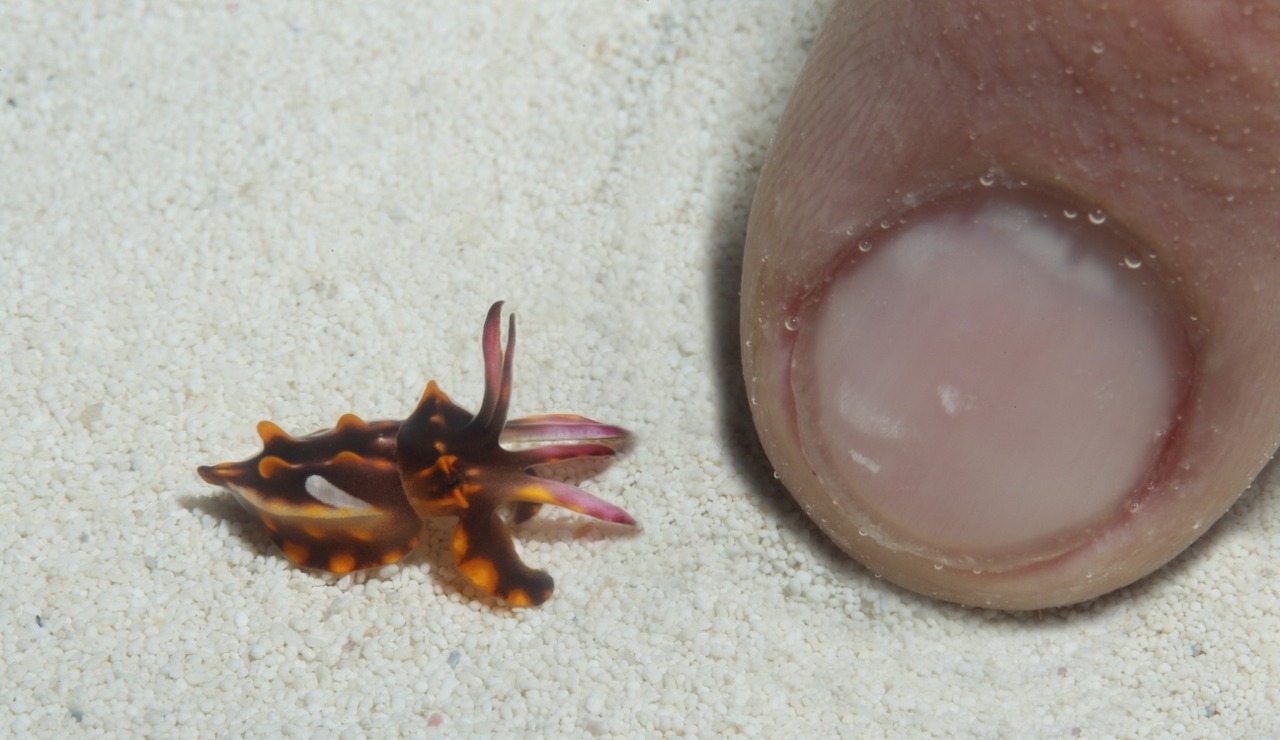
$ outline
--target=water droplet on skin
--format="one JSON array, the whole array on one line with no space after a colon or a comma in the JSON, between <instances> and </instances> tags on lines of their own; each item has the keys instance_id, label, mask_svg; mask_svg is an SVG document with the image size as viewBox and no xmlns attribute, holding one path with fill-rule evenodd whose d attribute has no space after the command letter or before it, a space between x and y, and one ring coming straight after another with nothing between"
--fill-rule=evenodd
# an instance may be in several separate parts
<instances>
[{"instance_id":1,"label":"water droplet on skin","mask_svg":"<svg viewBox=\"0 0 1280 740\"><path fill-rule=\"evenodd\" d=\"M785 319L784 324L784 328L788 331L794 331L797 329L799 321L798 317L792 316Z\"/></svg>"},{"instance_id":2,"label":"water droplet on skin","mask_svg":"<svg viewBox=\"0 0 1280 740\"><path fill-rule=\"evenodd\" d=\"M866 536L867 534L866 530L859 527L858 531L858 535L861 536Z\"/></svg>"},{"instance_id":3,"label":"water droplet on skin","mask_svg":"<svg viewBox=\"0 0 1280 740\"><path fill-rule=\"evenodd\" d=\"M934 563L933 568L938 571L941 571L944 567L942 563Z\"/></svg>"},{"instance_id":4,"label":"water droplet on skin","mask_svg":"<svg viewBox=\"0 0 1280 740\"><path fill-rule=\"evenodd\" d=\"M1105 223L1107 217L1104 211L1102 209L1091 211L1088 215L1089 222L1095 225L1100 225Z\"/></svg>"},{"instance_id":5,"label":"water droplet on skin","mask_svg":"<svg viewBox=\"0 0 1280 740\"><path fill-rule=\"evenodd\" d=\"M891 228L892 222L886 219L880 221L880 228L884 230Z\"/></svg>"},{"instance_id":6,"label":"water droplet on skin","mask_svg":"<svg viewBox=\"0 0 1280 740\"><path fill-rule=\"evenodd\" d=\"M1130 513L1135 513L1139 510L1140 506L1138 502L1132 502L1126 507Z\"/></svg>"},{"instance_id":7,"label":"water droplet on skin","mask_svg":"<svg viewBox=\"0 0 1280 740\"><path fill-rule=\"evenodd\" d=\"M870 251L872 246L870 241L864 239L859 242L858 247L859 251L865 253Z\"/></svg>"},{"instance_id":8,"label":"water droplet on skin","mask_svg":"<svg viewBox=\"0 0 1280 740\"><path fill-rule=\"evenodd\" d=\"M780 474L777 470L773 472L773 477L776 479L780 479Z\"/></svg>"},{"instance_id":9,"label":"water droplet on skin","mask_svg":"<svg viewBox=\"0 0 1280 740\"><path fill-rule=\"evenodd\" d=\"M1063 216L1069 220L1073 220L1077 218L1079 214L1075 209L1065 208L1063 211Z\"/></svg>"},{"instance_id":10,"label":"water droplet on skin","mask_svg":"<svg viewBox=\"0 0 1280 740\"><path fill-rule=\"evenodd\" d=\"M1105 50L1105 46L1104 42L1100 41L1095 41L1091 47L1091 51L1095 54L1102 54Z\"/></svg>"},{"instance_id":11,"label":"water droplet on skin","mask_svg":"<svg viewBox=\"0 0 1280 740\"><path fill-rule=\"evenodd\" d=\"M985 187L990 187L994 185L996 180L995 174L991 172L988 172L979 177L979 184Z\"/></svg>"},{"instance_id":12,"label":"water droplet on skin","mask_svg":"<svg viewBox=\"0 0 1280 740\"><path fill-rule=\"evenodd\" d=\"M1130 269L1139 269L1143 264L1143 260L1137 253L1127 253L1123 260L1123 265Z\"/></svg>"}]
</instances>

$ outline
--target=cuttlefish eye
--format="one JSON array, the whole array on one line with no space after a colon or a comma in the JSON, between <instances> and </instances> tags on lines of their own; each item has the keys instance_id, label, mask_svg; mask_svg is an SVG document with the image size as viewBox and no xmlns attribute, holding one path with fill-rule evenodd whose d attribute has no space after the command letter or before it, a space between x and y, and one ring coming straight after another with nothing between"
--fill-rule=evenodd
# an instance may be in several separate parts
<instances>
[{"instance_id":1,"label":"cuttlefish eye","mask_svg":"<svg viewBox=\"0 0 1280 740\"><path fill-rule=\"evenodd\" d=\"M1280 441L1279 303L1272 298L1279 275L1273 235L1280 232L1280 203L1274 194L1243 197L1266 173L1215 136L1183 135L1171 124L1165 99L1129 82L1146 62L1115 52L1117 69L1096 63L1098 27L1074 40L1070 14L1064 10L1051 40L1019 14L978 22L944 8L928 13L907 4L843 2L836 7L813 50L762 172L748 230L742 290L742 353L751 409L767 456L798 503L836 543L876 573L915 591L966 604L1023 610L1080 602L1123 586L1157 569L1202 534L1245 489ZM1280 108L1261 75L1198 77L1194 113L1212 118L1244 101L1269 131L1280 130ZM1042 72L1062 69L1064 56L1076 75L1059 83ZM1280 140L1258 143L1280 156Z\"/></svg>"}]
</instances>

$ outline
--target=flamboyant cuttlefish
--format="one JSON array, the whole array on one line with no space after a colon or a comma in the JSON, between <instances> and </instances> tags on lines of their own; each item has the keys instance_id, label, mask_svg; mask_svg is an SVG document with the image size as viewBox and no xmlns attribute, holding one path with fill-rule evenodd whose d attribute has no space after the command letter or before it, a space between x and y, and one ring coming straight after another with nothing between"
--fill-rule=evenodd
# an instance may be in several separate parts
<instances>
[{"instance_id":1,"label":"flamboyant cuttlefish","mask_svg":"<svg viewBox=\"0 0 1280 740\"><path fill-rule=\"evenodd\" d=\"M505 354L500 346L500 301L490 308L481 336L486 379L481 409L474 415L452 402L431 380L413 413L403 421L363 421L350 413L342 416L333 428L294 438L267 420L257 424L264 451L247 461L198 467L204 481L228 488L248 511L261 519L275 545L294 564L339 574L398 562L416 546L428 517L456 516L459 520L452 537L452 552L459 572L478 588L515 606L539 605L552 595L553 580L546 572L530 568L519 559L500 506L513 503L512 522L525 522L547 503L612 523L635 524L626 512L569 484L532 476L532 467L573 458L611 456L628 436L626 430L575 415L555 414L507 420L513 369L515 321L511 315ZM508 450L499 442L523 442L554 441L554 445Z\"/></svg>"}]
</instances>

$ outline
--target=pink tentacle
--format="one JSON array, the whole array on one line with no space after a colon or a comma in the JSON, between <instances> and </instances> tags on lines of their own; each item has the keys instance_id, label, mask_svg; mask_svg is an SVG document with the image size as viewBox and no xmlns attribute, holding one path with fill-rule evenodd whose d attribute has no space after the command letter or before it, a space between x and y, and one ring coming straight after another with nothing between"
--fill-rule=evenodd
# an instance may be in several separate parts
<instances>
[{"instance_id":1,"label":"pink tentacle","mask_svg":"<svg viewBox=\"0 0 1280 740\"><path fill-rule=\"evenodd\" d=\"M525 417L511 420L506 424L501 437L501 441L515 443L549 441L587 440L596 441L621 441L629 437L629 433L621 427L600 423L585 417L571 414L550 414Z\"/></svg>"},{"instance_id":2,"label":"pink tentacle","mask_svg":"<svg viewBox=\"0 0 1280 740\"><path fill-rule=\"evenodd\" d=\"M572 485L556 481L526 476L527 480L526 484L504 492L504 498L513 501L555 505L604 521L634 526L635 520L621 508L597 498L584 490Z\"/></svg>"},{"instance_id":3,"label":"pink tentacle","mask_svg":"<svg viewBox=\"0 0 1280 740\"><path fill-rule=\"evenodd\" d=\"M551 445L513 451L509 453L519 466L523 468L543 464L550 464L566 460L587 457L605 457L617 454L615 449L606 445L594 444L565 444L563 445Z\"/></svg>"},{"instance_id":4,"label":"pink tentacle","mask_svg":"<svg viewBox=\"0 0 1280 740\"><path fill-rule=\"evenodd\" d=\"M472 422L477 428L486 428L489 424L499 400L503 360L500 342L500 318L503 301L497 301L489 309L482 331L482 349L484 361L485 387L482 403Z\"/></svg>"},{"instance_id":5,"label":"pink tentacle","mask_svg":"<svg viewBox=\"0 0 1280 740\"><path fill-rule=\"evenodd\" d=\"M496 403L491 416L486 425L484 435L486 443L496 446L506 423L508 414L513 382L513 369L516 334L515 314L509 316L508 339L502 365L500 385Z\"/></svg>"}]
</instances>

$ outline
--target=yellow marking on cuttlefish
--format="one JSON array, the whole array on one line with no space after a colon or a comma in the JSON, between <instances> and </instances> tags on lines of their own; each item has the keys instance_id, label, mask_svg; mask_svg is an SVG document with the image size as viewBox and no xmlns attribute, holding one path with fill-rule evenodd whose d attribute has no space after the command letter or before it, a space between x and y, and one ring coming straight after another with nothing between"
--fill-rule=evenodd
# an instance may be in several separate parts
<instances>
[{"instance_id":1,"label":"yellow marking on cuttlefish","mask_svg":"<svg viewBox=\"0 0 1280 740\"><path fill-rule=\"evenodd\" d=\"M493 562L484 558L477 557L458 563L459 571L476 586L487 593L494 593L498 580L498 574Z\"/></svg>"},{"instance_id":2,"label":"yellow marking on cuttlefish","mask_svg":"<svg viewBox=\"0 0 1280 740\"><path fill-rule=\"evenodd\" d=\"M277 425L267 420L262 420L256 427L257 432L264 444L269 444L278 439L289 440L293 438L285 432Z\"/></svg>"},{"instance_id":3,"label":"yellow marking on cuttlefish","mask_svg":"<svg viewBox=\"0 0 1280 740\"><path fill-rule=\"evenodd\" d=\"M330 460L330 464L337 465L364 465L367 459L352 451L348 450L344 450L333 456Z\"/></svg>"},{"instance_id":4,"label":"yellow marking on cuttlefish","mask_svg":"<svg viewBox=\"0 0 1280 740\"><path fill-rule=\"evenodd\" d=\"M258 473L261 478L269 480L281 472L294 467L281 458L276 456L268 456L261 459L258 465Z\"/></svg>"},{"instance_id":5,"label":"yellow marking on cuttlefish","mask_svg":"<svg viewBox=\"0 0 1280 740\"><path fill-rule=\"evenodd\" d=\"M350 413L346 413L341 416L338 421L335 428L338 431L346 431L352 429L363 429L368 426L363 420L354 414Z\"/></svg>"},{"instance_id":6,"label":"yellow marking on cuttlefish","mask_svg":"<svg viewBox=\"0 0 1280 740\"><path fill-rule=\"evenodd\" d=\"M334 573L339 574L345 574L350 572L355 569L356 563L356 559L352 554L346 553L336 553L329 556L329 570Z\"/></svg>"},{"instance_id":7,"label":"yellow marking on cuttlefish","mask_svg":"<svg viewBox=\"0 0 1280 740\"><path fill-rule=\"evenodd\" d=\"M365 527L352 527L346 532L354 539L361 542L372 542L377 534L372 530Z\"/></svg>"},{"instance_id":8,"label":"yellow marking on cuttlefish","mask_svg":"<svg viewBox=\"0 0 1280 740\"><path fill-rule=\"evenodd\" d=\"M287 558L293 562L300 564L305 564L310 556L310 551L308 547L300 543L289 540L284 540L280 546L281 551L285 554Z\"/></svg>"},{"instance_id":9,"label":"yellow marking on cuttlefish","mask_svg":"<svg viewBox=\"0 0 1280 740\"><path fill-rule=\"evenodd\" d=\"M431 379L428 383L419 401L419 407L428 400L434 398L439 402L448 403L450 398L440 389L435 381Z\"/></svg>"},{"instance_id":10,"label":"yellow marking on cuttlefish","mask_svg":"<svg viewBox=\"0 0 1280 740\"><path fill-rule=\"evenodd\" d=\"M434 467L439 470L441 474L448 478L452 478L456 472L456 465L458 458L456 455L441 455L438 459Z\"/></svg>"},{"instance_id":11,"label":"yellow marking on cuttlefish","mask_svg":"<svg viewBox=\"0 0 1280 740\"><path fill-rule=\"evenodd\" d=\"M512 590L503 598L513 606L523 607L532 605L532 600L524 589L517 588Z\"/></svg>"},{"instance_id":12,"label":"yellow marking on cuttlefish","mask_svg":"<svg viewBox=\"0 0 1280 740\"><path fill-rule=\"evenodd\" d=\"M536 485L526 485L516 490L513 496L516 500L532 503L551 504L567 508L571 508L564 503L557 499L544 487Z\"/></svg>"},{"instance_id":13,"label":"yellow marking on cuttlefish","mask_svg":"<svg viewBox=\"0 0 1280 740\"><path fill-rule=\"evenodd\" d=\"M388 459L362 456L350 450L345 450L336 454L327 463L332 466L352 466L373 468L382 471L388 471L397 469L396 463Z\"/></svg>"}]
</instances>

